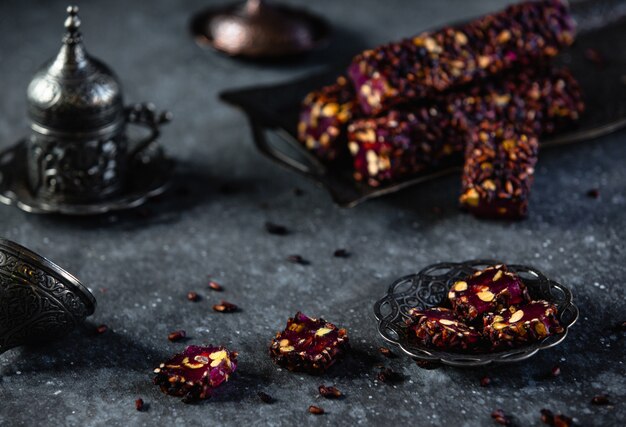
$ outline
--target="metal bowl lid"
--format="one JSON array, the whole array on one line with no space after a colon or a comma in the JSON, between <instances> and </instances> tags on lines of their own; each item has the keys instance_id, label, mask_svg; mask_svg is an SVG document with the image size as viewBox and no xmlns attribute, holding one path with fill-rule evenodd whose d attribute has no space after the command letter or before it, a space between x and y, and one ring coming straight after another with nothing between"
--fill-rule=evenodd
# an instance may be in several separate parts
<instances>
[{"instance_id":1,"label":"metal bowl lid","mask_svg":"<svg viewBox=\"0 0 626 427\"><path fill-rule=\"evenodd\" d=\"M106 65L88 54L83 45L77 6L69 6L67 10L68 16L65 21L66 33L63 38L63 44L58 54L43 65L36 73L28 86L27 95L28 110L33 130L43 133L87 133L99 131L122 120L124 108L120 82L112 70Z\"/></svg>"},{"instance_id":2,"label":"metal bowl lid","mask_svg":"<svg viewBox=\"0 0 626 427\"><path fill-rule=\"evenodd\" d=\"M234 4L209 8L195 15L191 23L191 30L198 43L202 45L207 44L220 51L230 55L252 58L275 58L300 54L311 50L325 41L329 34L330 28L322 18L303 10L283 5L269 4L262 0L249 0L244 4Z\"/></svg>"},{"instance_id":3,"label":"metal bowl lid","mask_svg":"<svg viewBox=\"0 0 626 427\"><path fill-rule=\"evenodd\" d=\"M95 311L96 301L94 297L84 285L71 274L47 259L12 241L0 238L0 354L11 348L26 344L34 344L60 338L70 332Z\"/></svg>"}]
</instances>

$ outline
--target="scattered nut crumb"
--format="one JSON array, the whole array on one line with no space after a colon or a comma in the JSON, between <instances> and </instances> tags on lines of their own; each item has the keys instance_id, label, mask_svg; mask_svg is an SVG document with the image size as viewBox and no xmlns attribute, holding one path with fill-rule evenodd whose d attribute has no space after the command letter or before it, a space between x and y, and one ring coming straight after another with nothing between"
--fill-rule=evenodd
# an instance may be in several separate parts
<instances>
[{"instance_id":1,"label":"scattered nut crumb","mask_svg":"<svg viewBox=\"0 0 626 427\"><path fill-rule=\"evenodd\" d=\"M380 346L382 347L379 347L379 352L383 355L388 358L395 358L396 356L389 348Z\"/></svg>"},{"instance_id":2,"label":"scattered nut crumb","mask_svg":"<svg viewBox=\"0 0 626 427\"><path fill-rule=\"evenodd\" d=\"M200 300L200 296L195 292L191 291L187 293L187 298L189 301L196 302Z\"/></svg>"},{"instance_id":3,"label":"scattered nut crumb","mask_svg":"<svg viewBox=\"0 0 626 427\"><path fill-rule=\"evenodd\" d=\"M213 310L219 312L227 313L231 313L236 311L238 310L238 306L229 302L222 300L220 303L213 306Z\"/></svg>"},{"instance_id":4,"label":"scattered nut crumb","mask_svg":"<svg viewBox=\"0 0 626 427\"><path fill-rule=\"evenodd\" d=\"M597 405L610 405L611 403L608 397L609 396L605 394L601 394L601 395L594 396L591 401L592 404Z\"/></svg>"},{"instance_id":5,"label":"scattered nut crumb","mask_svg":"<svg viewBox=\"0 0 626 427\"><path fill-rule=\"evenodd\" d=\"M184 330L177 330L168 334L168 340L172 342L175 342L183 340L186 336L186 331Z\"/></svg>"},{"instance_id":6,"label":"scattered nut crumb","mask_svg":"<svg viewBox=\"0 0 626 427\"><path fill-rule=\"evenodd\" d=\"M214 281L210 281L208 285L210 289L220 292L223 291L223 287L221 285Z\"/></svg>"},{"instance_id":7,"label":"scattered nut crumb","mask_svg":"<svg viewBox=\"0 0 626 427\"><path fill-rule=\"evenodd\" d=\"M321 396L330 399L336 399L341 397L342 395L341 391L340 391L335 387L331 386L327 387L323 385L318 386L318 390Z\"/></svg>"},{"instance_id":8,"label":"scattered nut crumb","mask_svg":"<svg viewBox=\"0 0 626 427\"><path fill-rule=\"evenodd\" d=\"M491 417L493 418L496 423L503 425L511 425L511 421L509 417L506 415L502 409L496 409L491 413Z\"/></svg>"},{"instance_id":9,"label":"scattered nut crumb","mask_svg":"<svg viewBox=\"0 0 626 427\"><path fill-rule=\"evenodd\" d=\"M554 420L553 425L555 427L568 427L572 426L573 422L572 418L562 414L558 414L554 416Z\"/></svg>"},{"instance_id":10,"label":"scattered nut crumb","mask_svg":"<svg viewBox=\"0 0 626 427\"><path fill-rule=\"evenodd\" d=\"M319 415L324 414L324 410L320 407L314 405L310 405L312 406L309 406L308 411L309 412L312 414Z\"/></svg>"},{"instance_id":11,"label":"scattered nut crumb","mask_svg":"<svg viewBox=\"0 0 626 427\"><path fill-rule=\"evenodd\" d=\"M394 383L402 381L404 379L403 375L388 368L383 368L376 377L378 381L385 383Z\"/></svg>"}]
</instances>

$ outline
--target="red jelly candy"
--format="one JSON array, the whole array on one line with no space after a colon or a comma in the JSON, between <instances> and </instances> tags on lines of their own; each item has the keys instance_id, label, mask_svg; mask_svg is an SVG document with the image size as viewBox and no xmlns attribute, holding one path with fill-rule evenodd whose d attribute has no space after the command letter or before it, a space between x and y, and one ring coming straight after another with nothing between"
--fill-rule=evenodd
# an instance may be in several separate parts
<instances>
[{"instance_id":1,"label":"red jelly candy","mask_svg":"<svg viewBox=\"0 0 626 427\"><path fill-rule=\"evenodd\" d=\"M292 371L302 371L314 374L319 374L325 371L344 355L349 348L349 342L346 329L340 328L320 318L311 318L299 312L292 318L288 319L287 326L284 331L277 333L270 346L270 354L275 363Z\"/></svg>"},{"instance_id":2,"label":"red jelly candy","mask_svg":"<svg viewBox=\"0 0 626 427\"><path fill-rule=\"evenodd\" d=\"M228 380L231 374L237 369L237 353L230 351L223 347L216 347L188 346L183 353L177 354L154 370L155 375L154 383L159 386L163 392L170 395L183 397L189 401L205 399L210 397L212 390Z\"/></svg>"}]
</instances>

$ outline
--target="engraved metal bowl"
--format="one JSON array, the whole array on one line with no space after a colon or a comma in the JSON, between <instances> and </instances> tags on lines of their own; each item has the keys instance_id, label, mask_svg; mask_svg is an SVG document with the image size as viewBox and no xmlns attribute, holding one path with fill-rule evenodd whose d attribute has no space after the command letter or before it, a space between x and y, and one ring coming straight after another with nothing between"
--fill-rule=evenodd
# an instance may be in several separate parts
<instances>
[{"instance_id":1,"label":"engraved metal bowl","mask_svg":"<svg viewBox=\"0 0 626 427\"><path fill-rule=\"evenodd\" d=\"M504 263L494 260L473 260L460 263L440 263L429 266L418 273L400 278L391 284L386 295L375 304L374 312L378 322L378 331L385 340L396 345L404 352L414 358L423 360L441 362L449 365L465 367L485 365L494 362L514 362L523 360L535 355L538 351L552 347L560 343L567 337L568 329L577 321L579 314L578 308L573 303L572 293L563 285L547 278L543 273L531 267L520 265L506 265L510 270L518 274L527 287L532 298L545 300L556 305L558 309L558 319L563 327L563 332L517 348L485 353L449 352L426 346L410 339L406 332L405 320L409 317L408 313L411 308L425 309L431 307L445 305L448 291L455 281L460 280L485 267Z\"/></svg>"},{"instance_id":2,"label":"engraved metal bowl","mask_svg":"<svg viewBox=\"0 0 626 427\"><path fill-rule=\"evenodd\" d=\"M96 300L83 284L71 274L47 259L11 241L0 238L0 354L12 348L27 344L37 344L58 339L66 335L95 311Z\"/></svg>"}]
</instances>

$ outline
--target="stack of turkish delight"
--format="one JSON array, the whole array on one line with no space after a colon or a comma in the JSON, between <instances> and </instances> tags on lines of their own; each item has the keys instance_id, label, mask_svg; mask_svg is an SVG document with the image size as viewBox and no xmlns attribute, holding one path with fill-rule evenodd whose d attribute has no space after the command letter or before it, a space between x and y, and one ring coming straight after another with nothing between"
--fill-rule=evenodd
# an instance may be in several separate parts
<instances>
[{"instance_id":1,"label":"stack of turkish delight","mask_svg":"<svg viewBox=\"0 0 626 427\"><path fill-rule=\"evenodd\" d=\"M525 217L538 150L538 140L578 118L584 108L578 83L568 71L551 66L547 61L574 40L574 23L565 4L559 0L542 0L512 5L503 11L454 27L448 27L363 52L354 58L345 75L338 78L335 83L309 94L303 102L297 134L304 145L323 161L338 163L352 161L354 180L374 187L401 181L465 156L460 204L477 216L511 218Z\"/></svg>"}]
</instances>

